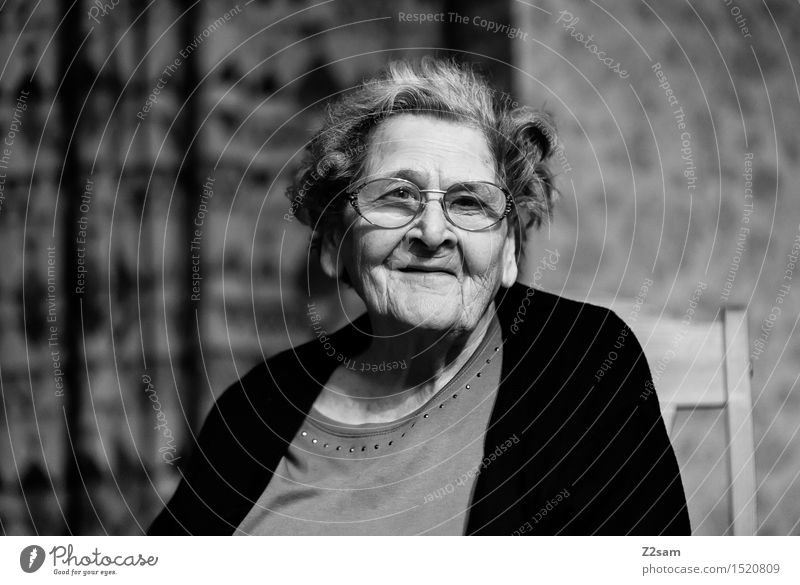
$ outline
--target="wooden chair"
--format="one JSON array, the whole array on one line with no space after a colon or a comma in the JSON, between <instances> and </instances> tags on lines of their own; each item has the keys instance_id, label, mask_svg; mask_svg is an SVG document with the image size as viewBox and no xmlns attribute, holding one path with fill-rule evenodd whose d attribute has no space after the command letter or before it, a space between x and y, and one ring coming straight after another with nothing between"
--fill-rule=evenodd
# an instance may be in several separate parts
<instances>
[{"instance_id":1,"label":"wooden chair","mask_svg":"<svg viewBox=\"0 0 800 585\"><path fill-rule=\"evenodd\" d=\"M746 309L739 307L722 308L718 319L712 322L682 322L681 318L660 316L632 310L635 303L630 299L591 300L595 303L612 308L626 321L643 346L654 380L666 426L674 440L675 436L674 422L677 410L724 409L729 480L729 497L732 533L736 535L756 535L756 484L750 379L752 374L749 352Z\"/></svg>"}]
</instances>

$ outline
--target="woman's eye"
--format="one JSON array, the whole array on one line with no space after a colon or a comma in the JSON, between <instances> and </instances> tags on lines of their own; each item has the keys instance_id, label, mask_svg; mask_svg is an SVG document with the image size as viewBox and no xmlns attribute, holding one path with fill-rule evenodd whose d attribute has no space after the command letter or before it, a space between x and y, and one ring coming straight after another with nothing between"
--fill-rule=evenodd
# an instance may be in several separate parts
<instances>
[{"instance_id":1,"label":"woman's eye","mask_svg":"<svg viewBox=\"0 0 800 585\"><path fill-rule=\"evenodd\" d=\"M477 197L465 195L453 198L450 203L450 208L459 211L480 211L486 206Z\"/></svg>"},{"instance_id":2,"label":"woman's eye","mask_svg":"<svg viewBox=\"0 0 800 585\"><path fill-rule=\"evenodd\" d=\"M414 197L413 196L410 190L406 188L397 188L399 189L394 189L384 194L382 197L386 199L399 200L406 200Z\"/></svg>"}]
</instances>

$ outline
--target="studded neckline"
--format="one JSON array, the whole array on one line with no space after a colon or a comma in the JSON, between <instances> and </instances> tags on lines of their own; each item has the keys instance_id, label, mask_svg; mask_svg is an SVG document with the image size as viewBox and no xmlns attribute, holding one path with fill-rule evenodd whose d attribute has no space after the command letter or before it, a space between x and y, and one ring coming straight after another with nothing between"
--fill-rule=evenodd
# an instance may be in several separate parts
<instances>
[{"instance_id":1,"label":"studded neckline","mask_svg":"<svg viewBox=\"0 0 800 585\"><path fill-rule=\"evenodd\" d=\"M481 377L501 356L501 338L496 315L486 335L474 353L457 374L441 389L422 406L397 421L386 423L370 423L359 425L350 425L330 419L312 408L298 436L300 446L305 449L336 456L370 452L374 454L388 451L407 443L407 436L437 419L439 414L449 405L491 378Z\"/></svg>"}]
</instances>

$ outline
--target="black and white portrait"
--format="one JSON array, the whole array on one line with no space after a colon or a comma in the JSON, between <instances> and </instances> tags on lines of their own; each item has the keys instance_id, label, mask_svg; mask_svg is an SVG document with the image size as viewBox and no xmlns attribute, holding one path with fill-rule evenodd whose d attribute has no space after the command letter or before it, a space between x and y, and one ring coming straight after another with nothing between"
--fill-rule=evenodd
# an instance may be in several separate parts
<instances>
[{"instance_id":1,"label":"black and white portrait","mask_svg":"<svg viewBox=\"0 0 800 585\"><path fill-rule=\"evenodd\" d=\"M0 6L0 234L4 259L0 279L0 530L7 535L355 535L648 535L800 535L797 419L800 208L794 189L800 164L799 7L793 2L458 2L447 0L280 2L26 2L9 0Z\"/></svg>"}]
</instances>

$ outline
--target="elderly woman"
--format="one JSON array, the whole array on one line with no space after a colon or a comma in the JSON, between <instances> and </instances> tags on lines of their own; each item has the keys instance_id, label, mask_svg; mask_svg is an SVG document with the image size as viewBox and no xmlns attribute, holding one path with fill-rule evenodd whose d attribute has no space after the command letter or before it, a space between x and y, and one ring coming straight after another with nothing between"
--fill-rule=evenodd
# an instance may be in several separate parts
<instances>
[{"instance_id":1,"label":"elderly woman","mask_svg":"<svg viewBox=\"0 0 800 585\"><path fill-rule=\"evenodd\" d=\"M173 498L150 527L150 534L689 534L690 527L679 470L661 416L645 357L630 329L610 310L562 298L517 283L518 265L527 230L549 214L554 193L547 161L555 147L555 131L547 115L505 101L469 68L427 58L417 65L398 61L329 108L325 124L311 142L290 196L298 216L313 228L312 243L326 274L352 287L366 305L366 314L332 335L323 334L318 313L308 311L318 338L275 356L248 373L218 399L198 438L197 449Z\"/></svg>"}]
</instances>

